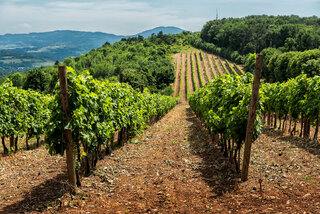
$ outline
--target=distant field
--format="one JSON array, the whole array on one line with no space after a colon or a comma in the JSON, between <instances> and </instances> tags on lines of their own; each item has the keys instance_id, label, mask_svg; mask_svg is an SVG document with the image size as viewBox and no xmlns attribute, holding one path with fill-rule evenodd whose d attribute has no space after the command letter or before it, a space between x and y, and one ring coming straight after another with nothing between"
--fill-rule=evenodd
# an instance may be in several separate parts
<instances>
[{"instance_id":1,"label":"distant field","mask_svg":"<svg viewBox=\"0 0 320 214\"><path fill-rule=\"evenodd\" d=\"M24 72L28 70L29 69L44 66L48 66L54 64L54 61L47 57L39 56L35 56L22 54L10 51L0 50L0 78L1 78L16 72Z\"/></svg>"},{"instance_id":2,"label":"distant field","mask_svg":"<svg viewBox=\"0 0 320 214\"><path fill-rule=\"evenodd\" d=\"M0 59L0 63L6 64L10 64L21 63L24 61L20 59Z\"/></svg>"}]
</instances>

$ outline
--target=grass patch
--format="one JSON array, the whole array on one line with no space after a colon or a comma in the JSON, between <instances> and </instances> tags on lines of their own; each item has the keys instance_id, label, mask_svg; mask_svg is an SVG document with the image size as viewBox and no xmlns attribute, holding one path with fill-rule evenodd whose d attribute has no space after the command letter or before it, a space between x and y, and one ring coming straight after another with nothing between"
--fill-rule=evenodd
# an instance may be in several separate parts
<instances>
[{"instance_id":1,"label":"grass patch","mask_svg":"<svg viewBox=\"0 0 320 214\"><path fill-rule=\"evenodd\" d=\"M308 176L303 176L304 179L311 183L316 183L316 181L311 177L307 175Z\"/></svg>"}]
</instances>

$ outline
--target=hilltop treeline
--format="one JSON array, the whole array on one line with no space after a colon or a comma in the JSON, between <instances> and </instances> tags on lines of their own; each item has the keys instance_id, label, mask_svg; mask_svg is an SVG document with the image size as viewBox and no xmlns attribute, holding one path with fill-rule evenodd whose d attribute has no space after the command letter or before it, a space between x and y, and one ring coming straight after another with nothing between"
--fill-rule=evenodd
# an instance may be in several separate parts
<instances>
[{"instance_id":1,"label":"hilltop treeline","mask_svg":"<svg viewBox=\"0 0 320 214\"><path fill-rule=\"evenodd\" d=\"M320 44L320 19L316 17L301 18L298 16L268 16L265 15L261 16L250 16L243 18L234 18L210 21L203 26L200 37L203 41L213 43L219 47L228 48L235 51L238 51L241 55L250 53L259 52L268 47L281 48L282 51L302 51L304 50L318 48Z\"/></svg>"},{"instance_id":2,"label":"hilltop treeline","mask_svg":"<svg viewBox=\"0 0 320 214\"><path fill-rule=\"evenodd\" d=\"M247 71L252 72L254 64L255 57L254 53L262 53L266 56L263 71L264 77L271 81L283 81L298 75L303 71L311 75L315 75L315 69L319 64L317 50L311 51L308 50L318 49L320 45L320 18L315 16L311 17L301 17L293 15L289 16L271 16L263 15L261 16L250 16L242 18L232 18L209 21L204 25L200 33L194 36L191 42L195 46L206 50L231 60L244 64ZM292 62L288 62L289 58ZM284 62L285 58L287 62ZM306 67L312 67L311 69ZM307 61L314 60L311 62Z\"/></svg>"}]
</instances>

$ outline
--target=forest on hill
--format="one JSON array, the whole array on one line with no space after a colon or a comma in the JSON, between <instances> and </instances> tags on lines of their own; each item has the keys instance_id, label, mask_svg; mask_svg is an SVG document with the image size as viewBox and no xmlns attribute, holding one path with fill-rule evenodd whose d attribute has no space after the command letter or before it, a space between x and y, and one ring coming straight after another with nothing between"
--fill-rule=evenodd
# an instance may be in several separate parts
<instances>
[{"instance_id":1,"label":"forest on hill","mask_svg":"<svg viewBox=\"0 0 320 214\"><path fill-rule=\"evenodd\" d=\"M257 53L268 47L279 48L283 51L305 51L303 50L318 48L320 44L320 19L317 17L303 17L301 18L297 16L248 16L244 18L233 18L210 21L203 26L200 36L203 41L213 43L219 47L224 48L229 48L234 51L238 51L242 55L250 53Z\"/></svg>"},{"instance_id":2,"label":"forest on hill","mask_svg":"<svg viewBox=\"0 0 320 214\"><path fill-rule=\"evenodd\" d=\"M171 95L172 92L170 84L174 82L174 66L172 62L172 54L179 52L187 43L187 37L190 33L171 35L166 35L161 32L156 35L154 34L150 37L145 39L141 36L125 39L112 45L108 43L97 49L75 58L66 58L63 63L74 68L79 71L84 70L88 70L93 77L99 79L113 79L121 73L123 76L123 81L129 83L132 87L137 88L141 85L149 88L150 92L158 92L162 91L167 94Z\"/></svg>"},{"instance_id":3,"label":"forest on hill","mask_svg":"<svg viewBox=\"0 0 320 214\"><path fill-rule=\"evenodd\" d=\"M128 83L134 88L138 88L141 86L148 88L152 93L157 92L164 94L171 95L173 92L171 85L174 81L174 65L172 61L172 54L177 53L188 45L188 39L191 35L190 31L179 34L166 35L161 32L156 35L154 34L148 38L144 38L140 36L129 38L124 38L120 41L113 44L107 42L101 47L94 49L83 55L76 57L67 57L62 63L56 62L54 66L41 67L30 70L26 73L16 73L7 77L13 82L13 86L21 87L25 89L31 89L47 93L51 93L57 80L57 66L62 64L74 68L77 72L81 72L85 70L89 71L94 78L101 79L107 79L113 82L118 82L120 72L123 76L123 81ZM0 81L4 82L6 78L2 78Z\"/></svg>"},{"instance_id":4,"label":"forest on hill","mask_svg":"<svg viewBox=\"0 0 320 214\"><path fill-rule=\"evenodd\" d=\"M249 16L242 18L232 18L208 21L203 27L201 31L191 41L192 45L236 62L244 64L245 70L252 73L255 61L255 53L261 53L265 55L263 70L263 77L272 82L279 81L284 81L297 76L303 72L311 76L319 74L320 62L319 57L320 37L320 18L315 16L309 17L301 17L293 15L289 16L271 16L264 15L260 16Z\"/></svg>"}]
</instances>

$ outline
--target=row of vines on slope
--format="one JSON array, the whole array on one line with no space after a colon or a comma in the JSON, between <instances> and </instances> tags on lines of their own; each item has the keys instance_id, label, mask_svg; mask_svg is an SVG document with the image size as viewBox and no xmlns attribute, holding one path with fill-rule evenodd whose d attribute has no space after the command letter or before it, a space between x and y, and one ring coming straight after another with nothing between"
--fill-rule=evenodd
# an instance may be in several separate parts
<instances>
[{"instance_id":1,"label":"row of vines on slope","mask_svg":"<svg viewBox=\"0 0 320 214\"><path fill-rule=\"evenodd\" d=\"M235 163L237 172L239 171L240 157L240 150L245 138L253 78L252 74L247 74L242 76L234 75L226 75L218 77L208 84L194 93L189 98L189 103L191 107L196 113L199 118L205 123L214 140L220 145L222 150L231 162ZM269 126L273 126L283 130L290 120L288 131L293 135L297 132L297 122L300 121L300 137L310 139L310 126L315 125L314 140L318 137L320 121L320 76L308 78L306 74L302 74L295 78L283 83L262 83L259 94L258 106L254 129L254 140L258 137L262 130L263 123L267 123Z\"/></svg>"},{"instance_id":2,"label":"row of vines on slope","mask_svg":"<svg viewBox=\"0 0 320 214\"><path fill-rule=\"evenodd\" d=\"M20 89L13 87L11 82L9 80L0 86L0 135L2 139L2 143L4 151L4 154L8 154L9 150L5 144L5 138L10 136L10 151L18 151L18 138L21 137L26 136L26 148L29 149L29 145L28 140L35 136L37 140L37 145L39 145L39 141L45 130L46 125L50 114L50 110L48 108L48 102L52 99L48 96L45 96L40 93L30 90L26 90Z\"/></svg>"},{"instance_id":3,"label":"row of vines on slope","mask_svg":"<svg viewBox=\"0 0 320 214\"><path fill-rule=\"evenodd\" d=\"M177 104L177 99L169 96L164 96L157 94L152 94L147 91L140 93L127 84L115 83L111 83L107 81L98 81L85 72L80 75L76 74L73 69L69 68L68 75L68 88L71 120L67 123L63 112L60 97L59 83L56 86L54 92L54 99L50 104L50 108L52 112L48 126L46 141L50 154L63 154L65 150L63 131L66 128L71 130L77 158L76 165L76 173L81 169L87 174L96 164L103 147L107 153L116 145L123 145L127 140L143 131L146 127L149 121L155 120L165 114ZM114 136L118 132L118 143L114 142Z\"/></svg>"},{"instance_id":4,"label":"row of vines on slope","mask_svg":"<svg viewBox=\"0 0 320 214\"><path fill-rule=\"evenodd\" d=\"M202 50L201 52L200 50L200 60L202 64L204 75L205 73L205 78L207 83L210 82L210 77L209 79L207 68L205 64L205 60L203 54Z\"/></svg>"},{"instance_id":5,"label":"row of vines on slope","mask_svg":"<svg viewBox=\"0 0 320 214\"><path fill-rule=\"evenodd\" d=\"M185 76L185 85L186 97L190 96L189 95L189 87L188 72L189 70L188 69L189 63L188 54L186 54L185 70L186 71Z\"/></svg>"},{"instance_id":6,"label":"row of vines on slope","mask_svg":"<svg viewBox=\"0 0 320 214\"><path fill-rule=\"evenodd\" d=\"M229 73L227 69L224 65L220 57L218 57L219 62L222 68L224 73L226 74L230 74Z\"/></svg>"},{"instance_id":7,"label":"row of vines on slope","mask_svg":"<svg viewBox=\"0 0 320 214\"><path fill-rule=\"evenodd\" d=\"M198 58L198 54L196 53L194 53L195 61L198 74L199 79L200 81L199 80L200 84L200 87L203 87L205 84L204 79L202 75L202 73L200 69L199 59Z\"/></svg>"},{"instance_id":8,"label":"row of vines on slope","mask_svg":"<svg viewBox=\"0 0 320 214\"><path fill-rule=\"evenodd\" d=\"M240 170L240 150L246 135L246 127L248 116L251 94L253 77L250 73L244 76L235 76L225 75L217 77L213 81L194 93L189 98L189 103L191 107L197 115L206 125L209 131L213 136L214 141L218 142L225 156L229 157L230 162L236 163L235 164L237 172ZM262 99L260 99L258 107L254 130L254 140L258 137L262 130L262 119L260 115L262 108Z\"/></svg>"},{"instance_id":9,"label":"row of vines on slope","mask_svg":"<svg viewBox=\"0 0 320 214\"><path fill-rule=\"evenodd\" d=\"M231 74L236 75L238 74L233 68L230 64L228 60L225 60L225 61L227 68L231 73Z\"/></svg>"},{"instance_id":10,"label":"row of vines on slope","mask_svg":"<svg viewBox=\"0 0 320 214\"><path fill-rule=\"evenodd\" d=\"M46 143L50 154L59 154L63 155L66 148L64 141L64 129L70 129L73 134L73 142L77 159L75 167L77 172L81 170L86 173L89 173L91 168L95 166L97 160L103 149L108 153L113 148L118 145L122 145L130 138L142 132L146 127L148 123L156 120L166 113L177 104L177 99L170 96L164 96L157 94L152 94L145 90L142 94L127 84L113 83L106 81L98 81L85 72L78 76L73 69L69 68L68 77L68 87L71 119L68 123L62 109L59 84L55 85L54 96L46 96L40 93L30 90L24 90L13 87L11 82L9 81L1 85L0 90L0 135L2 139L3 150L6 155L9 152L4 139L10 137L10 151L17 151L18 147L17 143L19 138L26 136L26 147L29 148L28 139L35 136L38 144L41 136L46 135ZM118 136L118 142L114 142L116 133Z\"/></svg>"},{"instance_id":11,"label":"row of vines on slope","mask_svg":"<svg viewBox=\"0 0 320 214\"><path fill-rule=\"evenodd\" d=\"M195 91L213 80L217 76L231 73L235 75L245 74L238 66L226 60L225 62L218 57L215 60L215 56L212 55L200 50L201 51L196 51L187 53L183 53L177 54L175 59L177 67L176 68L175 94L174 96L178 98L183 103L187 102L187 97ZM218 69L223 69L223 73ZM234 67L238 70L236 72L233 67Z\"/></svg>"},{"instance_id":12,"label":"row of vines on slope","mask_svg":"<svg viewBox=\"0 0 320 214\"><path fill-rule=\"evenodd\" d=\"M192 52L190 58L191 64L192 80L194 89L195 91L199 88L198 87L196 80L196 73L194 65L194 59L193 61L194 57L193 59L193 54Z\"/></svg>"},{"instance_id":13,"label":"row of vines on slope","mask_svg":"<svg viewBox=\"0 0 320 214\"><path fill-rule=\"evenodd\" d=\"M320 77L316 76L308 78L306 74L301 74L295 78L283 83L267 83L263 85L262 89L261 89L266 96L264 108L264 118L269 126L283 130L287 127L287 122L290 121L288 130L292 135L297 133L297 122L300 121L300 137L310 138L310 126L315 124L315 130L313 138L317 139L319 130L320 108ZM293 128L291 125L293 122Z\"/></svg>"},{"instance_id":14,"label":"row of vines on slope","mask_svg":"<svg viewBox=\"0 0 320 214\"><path fill-rule=\"evenodd\" d=\"M221 72L216 61L214 57L215 56L212 56L212 60L214 64L215 68L219 75L219 76L222 75L222 70Z\"/></svg>"},{"instance_id":15,"label":"row of vines on slope","mask_svg":"<svg viewBox=\"0 0 320 214\"><path fill-rule=\"evenodd\" d=\"M179 80L179 100L181 100L182 88L182 74L183 70L182 72L183 67L182 62L182 55L181 53L179 57L180 59L180 65Z\"/></svg>"},{"instance_id":16,"label":"row of vines on slope","mask_svg":"<svg viewBox=\"0 0 320 214\"><path fill-rule=\"evenodd\" d=\"M217 77L216 76L214 73L213 68L210 62L210 60L208 54L209 53L205 53L206 60L208 61L210 71L213 78Z\"/></svg>"}]
</instances>

